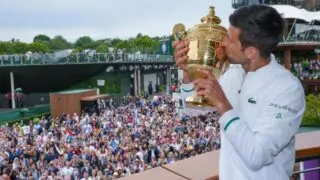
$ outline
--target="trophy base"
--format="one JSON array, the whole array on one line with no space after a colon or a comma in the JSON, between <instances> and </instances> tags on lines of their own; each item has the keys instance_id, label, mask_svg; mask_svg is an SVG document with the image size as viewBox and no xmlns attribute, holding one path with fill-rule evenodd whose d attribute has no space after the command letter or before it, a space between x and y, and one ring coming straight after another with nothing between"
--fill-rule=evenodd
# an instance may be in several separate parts
<instances>
[{"instance_id":1,"label":"trophy base","mask_svg":"<svg viewBox=\"0 0 320 180\"><path fill-rule=\"evenodd\" d=\"M202 108L213 107L213 105L210 100L202 96L190 96L192 97L187 97L185 102L190 106L195 106L199 108Z\"/></svg>"}]
</instances>

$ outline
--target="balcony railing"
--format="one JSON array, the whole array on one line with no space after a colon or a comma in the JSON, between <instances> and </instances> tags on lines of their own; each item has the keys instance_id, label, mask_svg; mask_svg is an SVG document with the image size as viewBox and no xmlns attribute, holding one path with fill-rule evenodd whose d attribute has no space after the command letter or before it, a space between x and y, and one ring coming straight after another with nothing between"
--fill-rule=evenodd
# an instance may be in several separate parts
<instances>
[{"instance_id":1,"label":"balcony railing","mask_svg":"<svg viewBox=\"0 0 320 180\"><path fill-rule=\"evenodd\" d=\"M191 158L153 169L151 169L141 173L132 175L127 177L121 178L121 180L133 180L148 179L159 180L163 179L170 180L191 180L195 179L208 180L219 180L219 151L214 151L208 153L202 154ZM296 161L299 162L312 159L316 159L320 157L320 131L298 134L296 137ZM308 172L318 170L316 166L313 168L304 170L303 172L297 171L293 174L305 173L304 171ZM313 180L319 180L318 178Z\"/></svg>"},{"instance_id":2,"label":"balcony railing","mask_svg":"<svg viewBox=\"0 0 320 180\"><path fill-rule=\"evenodd\" d=\"M58 57L53 54L44 54L22 55L0 55L0 66L6 66L29 65L41 65L64 64L82 64L103 63L167 63L174 62L173 56L169 55L145 54L127 54L105 53L98 53L90 55L79 53L73 53L66 56Z\"/></svg>"},{"instance_id":3,"label":"balcony railing","mask_svg":"<svg viewBox=\"0 0 320 180\"><path fill-rule=\"evenodd\" d=\"M251 4L256 3L270 5L289 5L305 9L311 11L318 11L320 8L319 2L315 1L315 4L309 2L311 1L297 0L293 0L295 1L289 0L258 0L260 1L254 0L232 0L232 7L236 9L237 8Z\"/></svg>"},{"instance_id":4,"label":"balcony railing","mask_svg":"<svg viewBox=\"0 0 320 180\"><path fill-rule=\"evenodd\" d=\"M298 37L293 35L291 36L286 39L282 39L282 41L280 41L280 45L287 44L320 44L320 35L309 35L307 38L303 37Z\"/></svg>"}]
</instances>

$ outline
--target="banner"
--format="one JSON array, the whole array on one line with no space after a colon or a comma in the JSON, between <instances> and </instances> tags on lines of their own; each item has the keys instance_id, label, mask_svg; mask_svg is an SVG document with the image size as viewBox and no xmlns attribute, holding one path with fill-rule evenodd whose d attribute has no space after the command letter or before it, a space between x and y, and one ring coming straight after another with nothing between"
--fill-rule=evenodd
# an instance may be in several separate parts
<instances>
[{"instance_id":1,"label":"banner","mask_svg":"<svg viewBox=\"0 0 320 180\"><path fill-rule=\"evenodd\" d=\"M163 39L159 40L160 47L160 51L159 51L161 55L171 55L172 53L172 40L168 38L167 39Z\"/></svg>"}]
</instances>

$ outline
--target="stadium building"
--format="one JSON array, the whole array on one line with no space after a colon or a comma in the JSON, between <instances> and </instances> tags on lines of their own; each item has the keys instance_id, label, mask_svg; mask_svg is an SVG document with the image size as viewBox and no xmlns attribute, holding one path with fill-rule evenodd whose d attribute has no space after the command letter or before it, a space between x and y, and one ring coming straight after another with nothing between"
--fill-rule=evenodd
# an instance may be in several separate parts
<instances>
[{"instance_id":1,"label":"stadium building","mask_svg":"<svg viewBox=\"0 0 320 180\"><path fill-rule=\"evenodd\" d=\"M320 85L320 11L319 13L320 5L320 0L232 0L232 7L236 9L251 4L262 4L269 5L276 9L285 18L286 24L283 38L274 53L276 56L278 61L300 78L305 87L307 92L315 93L319 93Z\"/></svg>"}]
</instances>

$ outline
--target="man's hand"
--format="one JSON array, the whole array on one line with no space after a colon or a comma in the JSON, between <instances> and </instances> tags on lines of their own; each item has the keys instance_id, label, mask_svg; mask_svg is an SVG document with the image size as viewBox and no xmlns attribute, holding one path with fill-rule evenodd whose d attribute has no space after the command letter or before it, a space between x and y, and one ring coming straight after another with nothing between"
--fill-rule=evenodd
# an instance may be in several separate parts
<instances>
[{"instance_id":1,"label":"man's hand","mask_svg":"<svg viewBox=\"0 0 320 180\"><path fill-rule=\"evenodd\" d=\"M188 54L189 48L189 43L186 39L185 41L175 41L173 44L174 50L175 48L174 54L174 58L176 62L176 65L183 70L183 83L190 83L191 81L186 71L186 67L188 59L187 52Z\"/></svg>"},{"instance_id":2,"label":"man's hand","mask_svg":"<svg viewBox=\"0 0 320 180\"><path fill-rule=\"evenodd\" d=\"M189 50L188 45L189 47L189 42L187 41L176 41L173 43L174 51L174 56L177 66L184 70L185 70L187 64L187 60L188 60L187 54Z\"/></svg>"},{"instance_id":3,"label":"man's hand","mask_svg":"<svg viewBox=\"0 0 320 180\"><path fill-rule=\"evenodd\" d=\"M212 73L208 70L202 69L197 69L198 73L204 74L206 75L206 79L198 79L193 82L198 96L203 96L209 99L218 110L221 116L226 112L232 109L232 107L225 95L220 85L216 79L214 78Z\"/></svg>"}]
</instances>

